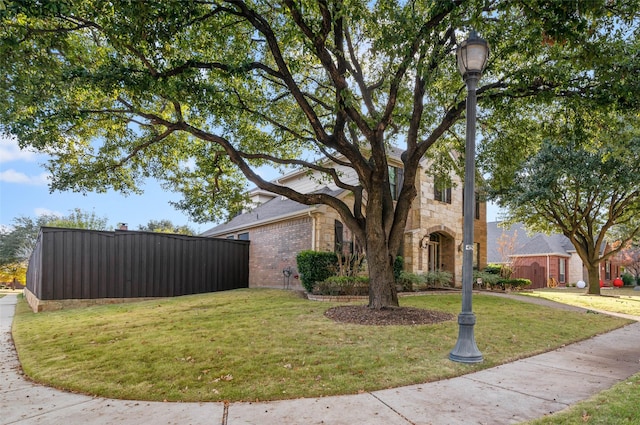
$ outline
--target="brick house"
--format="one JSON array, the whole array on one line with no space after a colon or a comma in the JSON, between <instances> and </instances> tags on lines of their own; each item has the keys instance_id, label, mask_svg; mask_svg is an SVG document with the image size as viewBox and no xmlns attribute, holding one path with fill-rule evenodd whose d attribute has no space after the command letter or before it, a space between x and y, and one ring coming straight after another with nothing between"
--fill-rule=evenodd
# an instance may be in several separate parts
<instances>
[{"instance_id":1,"label":"brick house","mask_svg":"<svg viewBox=\"0 0 640 425\"><path fill-rule=\"evenodd\" d=\"M532 280L532 288L546 287L548 279L552 278L561 286L579 281L588 281L588 275L582 261L568 238L561 234L555 233L548 235L542 233L528 234L522 223L517 223L508 228L502 227L499 222L488 222L487 227L487 242L489 247L487 257L488 264L503 264L509 262L514 270L512 277L521 278L527 278ZM613 280L622 273L622 266L612 257L600 264L600 280L607 286L611 286ZM604 244L602 249L608 249L608 245Z\"/></svg>"},{"instance_id":2,"label":"brick house","mask_svg":"<svg viewBox=\"0 0 640 425\"><path fill-rule=\"evenodd\" d=\"M249 287L283 287L287 283L296 290L302 287L297 277L296 256L301 250L334 251L343 250L349 252L357 250L359 245L351 231L341 221L336 211L325 205L307 206L259 189L255 189L250 192L252 207L228 222L204 232L202 236L251 240ZM457 176L452 177L453 185L438 184L426 171L426 161L419 172L418 193L409 214L400 255L404 257L405 270L420 273L438 269L452 272L455 286L461 286L463 221L462 209L463 193L461 181ZM321 191L343 199L348 203L350 194L334 186L321 184L305 171L296 171L278 178L277 183L288 186L303 193ZM486 227L486 204L478 201L475 210L475 253L474 266L484 267L487 258ZM391 185L399 191L403 173L399 150L394 150L389 158ZM345 181L352 175L351 183L356 181L351 169L335 165ZM288 280L284 270L291 270L292 275Z\"/></svg>"}]
</instances>

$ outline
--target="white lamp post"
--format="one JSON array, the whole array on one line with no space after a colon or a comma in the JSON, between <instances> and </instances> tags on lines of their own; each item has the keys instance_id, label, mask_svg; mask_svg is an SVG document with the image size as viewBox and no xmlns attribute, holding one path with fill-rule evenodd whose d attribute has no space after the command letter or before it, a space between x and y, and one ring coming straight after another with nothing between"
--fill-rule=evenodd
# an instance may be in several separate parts
<instances>
[{"instance_id":1,"label":"white lamp post","mask_svg":"<svg viewBox=\"0 0 640 425\"><path fill-rule=\"evenodd\" d=\"M466 117L465 172L464 189L464 195L463 252L462 283L462 310L458 317L459 331L457 343L449 356L450 360L465 363L477 363L483 361L483 357L476 344L474 336L475 315L472 310L474 236L475 186L475 143L476 121L476 87L487 62L489 54L489 47L487 42L477 36L476 32L472 31L468 39L460 44L457 50L457 61L459 70L467 86Z\"/></svg>"}]
</instances>

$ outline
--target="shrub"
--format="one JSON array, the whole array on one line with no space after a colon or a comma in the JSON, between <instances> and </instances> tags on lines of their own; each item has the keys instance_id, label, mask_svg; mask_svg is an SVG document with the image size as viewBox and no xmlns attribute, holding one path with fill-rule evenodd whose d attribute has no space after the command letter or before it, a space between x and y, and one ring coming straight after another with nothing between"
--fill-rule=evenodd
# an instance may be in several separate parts
<instances>
[{"instance_id":1,"label":"shrub","mask_svg":"<svg viewBox=\"0 0 640 425\"><path fill-rule=\"evenodd\" d=\"M501 281L500 275L492 272L488 272L484 271L485 272L474 271L473 275L474 281L474 285L478 285L477 284L478 279L481 279L481 287L485 289L493 289L497 284L500 279Z\"/></svg>"},{"instance_id":2,"label":"shrub","mask_svg":"<svg viewBox=\"0 0 640 425\"><path fill-rule=\"evenodd\" d=\"M313 293L320 295L352 295L367 295L369 291L369 278L364 276L332 276L322 281L316 282L313 288Z\"/></svg>"},{"instance_id":3,"label":"shrub","mask_svg":"<svg viewBox=\"0 0 640 425\"><path fill-rule=\"evenodd\" d=\"M337 255L332 252L322 252L310 250L306 250L297 254L296 258L297 266L302 285L307 292L312 292L315 283L323 281L333 275L337 267Z\"/></svg>"},{"instance_id":4,"label":"shrub","mask_svg":"<svg viewBox=\"0 0 640 425\"><path fill-rule=\"evenodd\" d=\"M630 274L626 273L621 275L621 279L623 280L624 284L624 286L634 286L635 282L635 277Z\"/></svg>"},{"instance_id":5,"label":"shrub","mask_svg":"<svg viewBox=\"0 0 640 425\"><path fill-rule=\"evenodd\" d=\"M431 271L424 275L428 288L436 288L451 287L453 277L452 273L445 271Z\"/></svg>"},{"instance_id":6,"label":"shrub","mask_svg":"<svg viewBox=\"0 0 640 425\"><path fill-rule=\"evenodd\" d=\"M485 267L484 272L498 275L505 279L509 279L513 273L513 269L509 265L503 264L489 264Z\"/></svg>"},{"instance_id":7,"label":"shrub","mask_svg":"<svg viewBox=\"0 0 640 425\"><path fill-rule=\"evenodd\" d=\"M501 265L495 264L489 264L485 267L484 272L486 273L498 275L500 275L502 267Z\"/></svg>"},{"instance_id":8,"label":"shrub","mask_svg":"<svg viewBox=\"0 0 640 425\"><path fill-rule=\"evenodd\" d=\"M402 291L408 291L421 290L417 288L420 288L424 283L425 285L425 280L423 276L418 274L413 273L404 271L402 271L399 275L398 279L395 281L402 286Z\"/></svg>"},{"instance_id":9,"label":"shrub","mask_svg":"<svg viewBox=\"0 0 640 425\"><path fill-rule=\"evenodd\" d=\"M397 256L394 261L393 267L394 279L397 283L400 277L400 276L404 269L404 258L401 256Z\"/></svg>"},{"instance_id":10,"label":"shrub","mask_svg":"<svg viewBox=\"0 0 640 425\"><path fill-rule=\"evenodd\" d=\"M448 287L451 287L452 281L452 275L450 272L442 271L435 271L422 274L411 273L403 271L398 278L397 283L402 286L402 291L421 291L429 289Z\"/></svg>"},{"instance_id":11,"label":"shrub","mask_svg":"<svg viewBox=\"0 0 640 425\"><path fill-rule=\"evenodd\" d=\"M531 281L528 279L517 278L515 279L501 279L497 282L497 286L501 287L502 289L519 290L527 286L531 285Z\"/></svg>"},{"instance_id":12,"label":"shrub","mask_svg":"<svg viewBox=\"0 0 640 425\"><path fill-rule=\"evenodd\" d=\"M355 253L351 254L336 254L337 265L336 276L356 276L361 272L363 268L363 264L365 260L365 255L362 253Z\"/></svg>"}]
</instances>

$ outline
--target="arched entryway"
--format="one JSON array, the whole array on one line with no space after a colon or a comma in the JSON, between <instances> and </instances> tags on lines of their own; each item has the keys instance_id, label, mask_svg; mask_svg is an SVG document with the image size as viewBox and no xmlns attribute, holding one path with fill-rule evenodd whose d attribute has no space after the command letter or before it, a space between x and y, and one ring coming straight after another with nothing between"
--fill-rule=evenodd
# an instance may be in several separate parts
<instances>
[{"instance_id":1,"label":"arched entryway","mask_svg":"<svg viewBox=\"0 0 640 425\"><path fill-rule=\"evenodd\" d=\"M455 275L455 240L452 232L445 226L438 226L435 228L428 229L427 233L421 238L420 245L420 251L418 261L418 266L419 272L425 273L433 271L446 271Z\"/></svg>"}]
</instances>

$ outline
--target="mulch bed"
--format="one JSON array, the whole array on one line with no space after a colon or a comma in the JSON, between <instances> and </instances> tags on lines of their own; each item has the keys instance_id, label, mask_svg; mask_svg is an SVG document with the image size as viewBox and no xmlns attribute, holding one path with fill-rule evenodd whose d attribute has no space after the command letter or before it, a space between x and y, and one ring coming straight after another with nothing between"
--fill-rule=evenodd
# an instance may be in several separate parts
<instances>
[{"instance_id":1,"label":"mulch bed","mask_svg":"<svg viewBox=\"0 0 640 425\"><path fill-rule=\"evenodd\" d=\"M444 312L407 307L386 308L379 310L371 309L363 305L356 306L352 305L346 305L331 308L325 312L325 316L337 322L365 325L379 326L396 325L414 325L433 324L451 320L457 317L453 314Z\"/></svg>"}]
</instances>

